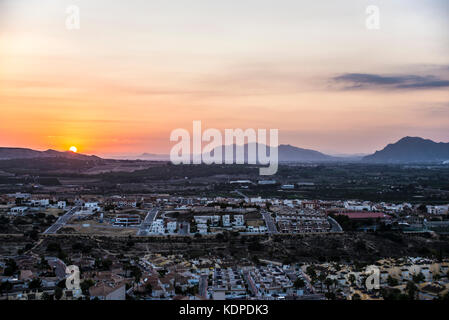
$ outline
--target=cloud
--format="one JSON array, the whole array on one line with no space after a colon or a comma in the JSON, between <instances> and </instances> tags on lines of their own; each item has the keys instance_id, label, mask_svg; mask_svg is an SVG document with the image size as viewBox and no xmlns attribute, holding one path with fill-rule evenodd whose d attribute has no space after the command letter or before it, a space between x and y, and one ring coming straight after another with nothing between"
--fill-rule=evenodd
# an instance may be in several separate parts
<instances>
[{"instance_id":1,"label":"cloud","mask_svg":"<svg viewBox=\"0 0 449 320\"><path fill-rule=\"evenodd\" d=\"M331 79L337 83L343 84L343 89L347 90L360 89L382 89L386 90L405 89L435 89L449 87L449 81L433 75L424 76L418 75L391 75L387 76L383 75L358 73L346 73L333 78Z\"/></svg>"}]
</instances>

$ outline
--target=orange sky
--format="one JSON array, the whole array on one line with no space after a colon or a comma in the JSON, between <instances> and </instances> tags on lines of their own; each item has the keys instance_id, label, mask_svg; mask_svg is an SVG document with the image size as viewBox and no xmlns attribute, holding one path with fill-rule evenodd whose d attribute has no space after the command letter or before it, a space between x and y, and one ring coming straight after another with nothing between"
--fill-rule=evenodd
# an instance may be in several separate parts
<instances>
[{"instance_id":1,"label":"orange sky","mask_svg":"<svg viewBox=\"0 0 449 320\"><path fill-rule=\"evenodd\" d=\"M279 128L280 142L331 153L371 152L404 136L421 136L439 141L449 141L449 85L403 88L392 83L382 86L372 83L361 89L349 89L333 79L346 73L361 73L385 77L410 76L449 81L449 50L447 20L441 13L442 1L400 1L380 4L382 23L379 31L367 30L364 23L366 2L352 0L338 5L329 1L317 1L316 5L305 1L286 1L281 5L275 1L222 2L213 0L199 4L181 0L171 2L134 0L133 6L102 1L75 1L81 11L81 30L68 31L65 27L65 8L74 1L5 0L0 3L0 146L66 150L74 144L81 153L104 155L139 154L143 152L168 153L170 149L169 134L175 128L191 129L193 120L201 120L205 128Z\"/></svg>"}]
</instances>

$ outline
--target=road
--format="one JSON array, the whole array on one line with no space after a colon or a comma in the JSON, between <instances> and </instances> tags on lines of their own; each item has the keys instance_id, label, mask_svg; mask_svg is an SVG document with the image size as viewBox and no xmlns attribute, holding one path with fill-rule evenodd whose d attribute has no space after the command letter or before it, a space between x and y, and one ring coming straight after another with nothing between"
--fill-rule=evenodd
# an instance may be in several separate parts
<instances>
[{"instance_id":1,"label":"road","mask_svg":"<svg viewBox=\"0 0 449 320\"><path fill-rule=\"evenodd\" d=\"M306 287L312 294L316 294L316 291L314 286L312 285L311 280L307 273L306 273L301 270L302 278L304 279L306 286Z\"/></svg>"},{"instance_id":2,"label":"road","mask_svg":"<svg viewBox=\"0 0 449 320\"><path fill-rule=\"evenodd\" d=\"M270 233L274 233L274 234L278 233L275 222L274 221L269 212L263 211L262 210L262 214L267 226L269 234Z\"/></svg>"},{"instance_id":3,"label":"road","mask_svg":"<svg viewBox=\"0 0 449 320\"><path fill-rule=\"evenodd\" d=\"M143 222L141 224L139 229L137 233L137 236L143 236L148 235L150 229L153 222L157 215L159 211L159 209L157 208L152 208L148 213L145 218Z\"/></svg>"},{"instance_id":4,"label":"road","mask_svg":"<svg viewBox=\"0 0 449 320\"><path fill-rule=\"evenodd\" d=\"M208 287L208 276L206 275L201 275L199 282L199 295L204 298L207 299L208 297L207 291Z\"/></svg>"},{"instance_id":5,"label":"road","mask_svg":"<svg viewBox=\"0 0 449 320\"><path fill-rule=\"evenodd\" d=\"M73 216L79 209L80 208L76 206L71 209L65 214L63 216L59 217L57 221L44 232L43 234L56 234L60 228L61 229L63 226L67 225L66 224Z\"/></svg>"},{"instance_id":6,"label":"road","mask_svg":"<svg viewBox=\"0 0 449 320\"><path fill-rule=\"evenodd\" d=\"M328 217L328 220L331 226L331 231L334 232L343 232L343 230L342 228L336 220L331 217Z\"/></svg>"},{"instance_id":7,"label":"road","mask_svg":"<svg viewBox=\"0 0 449 320\"><path fill-rule=\"evenodd\" d=\"M245 271L243 275L249 287L250 292L256 297L260 297L260 293L259 290L255 284L253 279L249 271Z\"/></svg>"},{"instance_id":8,"label":"road","mask_svg":"<svg viewBox=\"0 0 449 320\"><path fill-rule=\"evenodd\" d=\"M246 200L244 201L249 201L249 197L248 197L240 191L236 189L234 192L241 196Z\"/></svg>"}]
</instances>

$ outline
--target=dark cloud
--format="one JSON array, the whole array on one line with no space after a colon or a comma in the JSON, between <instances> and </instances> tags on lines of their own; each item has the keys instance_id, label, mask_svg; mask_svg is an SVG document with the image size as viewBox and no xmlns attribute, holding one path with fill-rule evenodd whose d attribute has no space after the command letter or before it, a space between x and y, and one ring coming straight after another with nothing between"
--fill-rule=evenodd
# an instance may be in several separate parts
<instances>
[{"instance_id":1,"label":"dark cloud","mask_svg":"<svg viewBox=\"0 0 449 320\"><path fill-rule=\"evenodd\" d=\"M449 81L435 76L405 75L391 75L387 76L374 74L352 73L347 73L333 78L332 80L343 85L343 89L432 89L449 87Z\"/></svg>"}]
</instances>

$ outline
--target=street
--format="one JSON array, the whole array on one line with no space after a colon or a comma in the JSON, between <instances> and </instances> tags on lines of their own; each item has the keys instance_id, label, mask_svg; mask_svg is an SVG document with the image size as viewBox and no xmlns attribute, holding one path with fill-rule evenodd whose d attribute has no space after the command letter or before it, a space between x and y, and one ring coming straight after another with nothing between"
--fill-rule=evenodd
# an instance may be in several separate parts
<instances>
[{"instance_id":1,"label":"street","mask_svg":"<svg viewBox=\"0 0 449 320\"><path fill-rule=\"evenodd\" d=\"M275 223L269 212L263 211L262 210L262 214L267 226L269 234L270 233L278 233Z\"/></svg>"},{"instance_id":2,"label":"street","mask_svg":"<svg viewBox=\"0 0 449 320\"><path fill-rule=\"evenodd\" d=\"M153 222L159 211L159 209L157 208L152 208L148 213L145 218L144 220L141 224L139 229L137 233L137 236L143 236L148 235L150 229Z\"/></svg>"},{"instance_id":3,"label":"street","mask_svg":"<svg viewBox=\"0 0 449 320\"><path fill-rule=\"evenodd\" d=\"M76 207L76 206L71 209L65 214L63 216L59 217L57 221L44 232L44 234L56 234L58 230L62 228L72 217L79 209L79 207Z\"/></svg>"}]
</instances>

